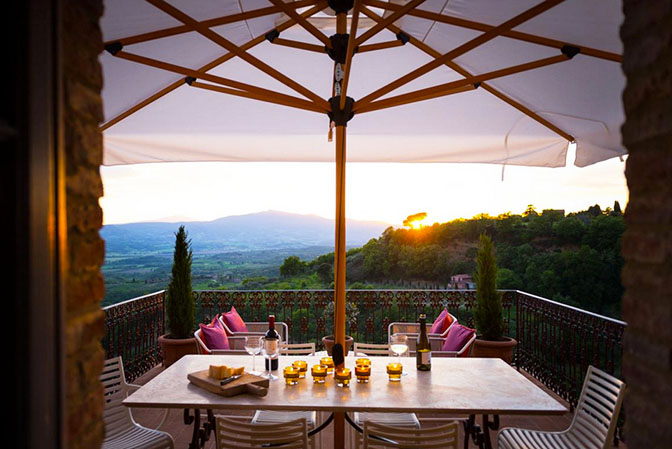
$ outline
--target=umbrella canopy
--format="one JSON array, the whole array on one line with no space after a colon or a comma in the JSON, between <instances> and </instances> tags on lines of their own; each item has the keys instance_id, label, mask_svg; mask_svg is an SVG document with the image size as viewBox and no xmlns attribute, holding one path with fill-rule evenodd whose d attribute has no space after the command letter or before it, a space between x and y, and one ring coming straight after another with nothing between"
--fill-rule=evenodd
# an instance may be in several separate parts
<instances>
[{"instance_id":1,"label":"umbrella canopy","mask_svg":"<svg viewBox=\"0 0 672 449\"><path fill-rule=\"evenodd\" d=\"M626 153L620 142L620 127L624 118L620 99L625 80L620 68L619 26L622 20L621 2L589 0L410 0L366 0L349 3L346 33L355 35L351 70L341 57L349 78L342 81L354 103L355 116L348 124L348 162L475 162L553 167L564 166L569 141L577 142L575 165L584 166ZM101 28L108 51L101 56L105 81L104 164L109 165L167 161L334 161L333 144L327 143L329 99L333 94L334 62L325 50L325 46L347 47L347 42L329 38L337 33L335 11L343 1L303 0L284 3L280 0L116 0L107 2ZM352 31L352 17L358 18Z\"/></svg>"},{"instance_id":2,"label":"umbrella canopy","mask_svg":"<svg viewBox=\"0 0 672 449\"><path fill-rule=\"evenodd\" d=\"M620 69L621 47L618 31L622 19L620 2L589 0L391 0L219 0L116 0L107 2L102 24L107 53L102 56L105 84L104 163L108 165L166 161L336 161L334 362L341 366L345 338L345 161L475 162L555 167L564 165L569 141L577 144L575 165L583 166L624 154L619 129L623 119L620 96L625 81ZM337 420L338 447L343 447L343 414ZM325 137L335 134L335 152ZM346 128L349 124L349 147L346 154Z\"/></svg>"}]
</instances>

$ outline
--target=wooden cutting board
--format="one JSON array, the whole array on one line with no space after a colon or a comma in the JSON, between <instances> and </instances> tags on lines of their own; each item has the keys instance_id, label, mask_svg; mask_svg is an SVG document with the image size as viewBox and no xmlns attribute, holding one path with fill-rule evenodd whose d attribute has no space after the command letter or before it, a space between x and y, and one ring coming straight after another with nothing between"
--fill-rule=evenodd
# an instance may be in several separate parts
<instances>
[{"instance_id":1,"label":"wooden cutting board","mask_svg":"<svg viewBox=\"0 0 672 449\"><path fill-rule=\"evenodd\" d=\"M188 378L193 384L212 392L227 397L243 394L250 394L262 397L268 393L269 381L268 379L246 373L243 373L240 378L234 380L223 386L221 384L221 380L213 378L209 376L209 369L188 374Z\"/></svg>"}]
</instances>

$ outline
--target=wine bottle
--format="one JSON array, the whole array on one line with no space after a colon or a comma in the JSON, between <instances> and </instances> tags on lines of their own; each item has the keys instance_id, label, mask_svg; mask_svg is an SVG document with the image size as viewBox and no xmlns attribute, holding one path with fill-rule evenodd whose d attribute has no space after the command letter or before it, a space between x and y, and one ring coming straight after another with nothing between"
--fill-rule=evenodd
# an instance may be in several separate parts
<instances>
[{"instance_id":1,"label":"wine bottle","mask_svg":"<svg viewBox=\"0 0 672 449\"><path fill-rule=\"evenodd\" d=\"M279 346L280 342L280 337L275 328L275 315L269 315L268 320L269 324L269 328L265 334L266 345L273 344L273 340L275 340L275 344ZM265 359L265 367L267 371L269 368L269 361L270 363L270 370L274 371L278 369L278 351L271 351L275 352L275 356L269 360L270 359Z\"/></svg>"},{"instance_id":2,"label":"wine bottle","mask_svg":"<svg viewBox=\"0 0 672 449\"><path fill-rule=\"evenodd\" d=\"M416 350L416 362L417 370L423 371L427 371L431 370L431 347L428 338L426 328L426 314L421 314L419 318L420 332L417 339Z\"/></svg>"}]
</instances>

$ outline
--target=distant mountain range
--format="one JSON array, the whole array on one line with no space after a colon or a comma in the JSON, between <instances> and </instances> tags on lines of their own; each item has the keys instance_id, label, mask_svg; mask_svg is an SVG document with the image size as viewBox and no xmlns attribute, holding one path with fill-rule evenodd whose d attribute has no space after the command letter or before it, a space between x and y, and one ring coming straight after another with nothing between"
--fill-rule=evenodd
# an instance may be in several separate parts
<instances>
[{"instance_id":1,"label":"distant mountain range","mask_svg":"<svg viewBox=\"0 0 672 449\"><path fill-rule=\"evenodd\" d=\"M205 222L150 222L108 225L104 226L100 233L106 242L106 251L107 255L159 254L172 252L174 244L174 234L180 225L184 224L192 243L192 248L195 253L215 253L312 247L317 246L334 246L334 221L314 215L303 215L272 211L225 217ZM348 246L361 246L372 238L378 237L390 225L382 222L347 220L346 227L346 240Z\"/></svg>"}]
</instances>

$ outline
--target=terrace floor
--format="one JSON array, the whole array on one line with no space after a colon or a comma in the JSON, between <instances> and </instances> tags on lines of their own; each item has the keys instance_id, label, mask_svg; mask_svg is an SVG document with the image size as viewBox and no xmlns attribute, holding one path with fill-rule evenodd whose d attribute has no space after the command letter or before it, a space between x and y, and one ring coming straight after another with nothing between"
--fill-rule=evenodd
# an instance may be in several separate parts
<instances>
[{"instance_id":1,"label":"terrace floor","mask_svg":"<svg viewBox=\"0 0 672 449\"><path fill-rule=\"evenodd\" d=\"M520 427L532 429L556 431L566 429L570 424L572 417L572 412L562 416L500 416L500 428L507 427ZM192 427L183 423L182 411L172 410L161 429L171 434L175 442L176 449L188 448L192 435ZM134 419L140 424L152 428L156 427L163 415L163 410L145 409L133 409ZM329 449L333 448L333 426L328 426L322 433L322 449ZM157 366L132 383L143 385L164 370L161 366ZM568 404L527 373L521 370L522 373L549 394L568 407ZM433 422L429 420L422 422L426 418L432 419L432 416L425 414L419 416L423 425L431 426ZM205 448L215 449L214 437L206 443ZM460 426L460 447L462 447L463 437L462 426ZM620 442L617 449L627 449L625 442ZM470 440L469 447L474 449L478 447ZM493 446L495 443L495 432L492 432ZM233 414L239 415L245 412L234 412ZM449 415L440 415L443 419Z\"/></svg>"}]
</instances>

